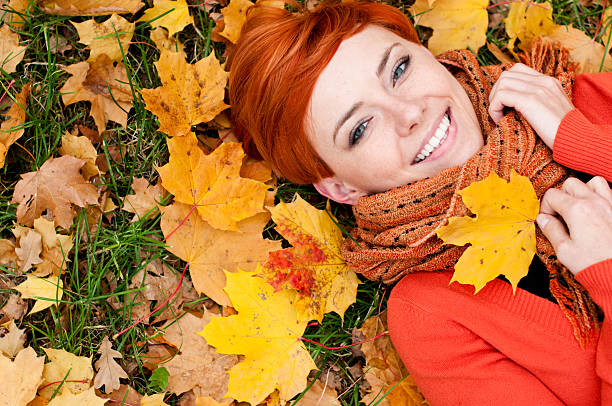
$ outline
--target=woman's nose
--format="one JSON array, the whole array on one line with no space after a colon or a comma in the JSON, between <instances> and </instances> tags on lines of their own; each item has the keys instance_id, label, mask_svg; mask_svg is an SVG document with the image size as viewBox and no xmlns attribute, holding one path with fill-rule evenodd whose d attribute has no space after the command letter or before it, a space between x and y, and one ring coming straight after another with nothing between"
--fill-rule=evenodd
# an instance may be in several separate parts
<instances>
[{"instance_id":1,"label":"woman's nose","mask_svg":"<svg viewBox=\"0 0 612 406\"><path fill-rule=\"evenodd\" d=\"M401 136L410 136L415 134L422 125L422 121L424 116L424 105L422 102L411 100L398 100L395 104L393 111L393 115L397 134Z\"/></svg>"}]
</instances>

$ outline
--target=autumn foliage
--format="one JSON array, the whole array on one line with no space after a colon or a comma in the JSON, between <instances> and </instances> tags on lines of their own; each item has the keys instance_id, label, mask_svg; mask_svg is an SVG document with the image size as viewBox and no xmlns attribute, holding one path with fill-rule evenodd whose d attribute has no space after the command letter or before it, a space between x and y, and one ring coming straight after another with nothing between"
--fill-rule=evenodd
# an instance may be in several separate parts
<instances>
[{"instance_id":1,"label":"autumn foliage","mask_svg":"<svg viewBox=\"0 0 612 406\"><path fill-rule=\"evenodd\" d=\"M298 405L341 405L350 399L390 406L427 404L391 346L384 318L384 288L374 284L364 285L341 257L340 248L351 222L347 209L328 203L277 178L266 163L247 158L228 121L226 54L238 42L250 0L208 0L204 2L177 0L0 0L0 116L1 201L6 207L0 218L0 405L101 405L105 404L206 406L247 404L284 406L299 397ZM483 48L503 62L515 60L517 49L525 49L537 35L562 41L585 72L612 68L610 57L600 41L554 19L551 6L516 0L502 12L488 13L489 1L418 0L406 11L417 24L431 29L428 47L435 55L454 47ZM493 175L459 193L475 216L450 220L437 234L449 244L470 245L456 267L454 280L480 288L498 275L489 268L518 270L505 275L515 287L526 272L534 250L534 219L538 205L528 181L514 174L508 182ZM495 14L509 40L504 50L487 40L487 28ZM285 8L284 1L259 0L259 6ZM350 367L331 351L338 351L356 361ZM608 21L612 12L600 10L601 21ZM46 82L32 78L39 67ZM608 27L600 35L612 35Z\"/></svg>"}]
</instances>

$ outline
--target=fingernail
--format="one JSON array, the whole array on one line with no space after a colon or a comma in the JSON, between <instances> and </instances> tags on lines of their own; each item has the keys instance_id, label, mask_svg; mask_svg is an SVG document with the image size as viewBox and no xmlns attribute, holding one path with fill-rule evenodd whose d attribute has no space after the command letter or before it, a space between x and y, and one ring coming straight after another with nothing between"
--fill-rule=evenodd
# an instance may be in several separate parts
<instances>
[{"instance_id":1,"label":"fingernail","mask_svg":"<svg viewBox=\"0 0 612 406\"><path fill-rule=\"evenodd\" d=\"M546 225L550 220L547 215L541 214L539 214L536 218L536 222L537 222L540 228L544 228Z\"/></svg>"}]
</instances>

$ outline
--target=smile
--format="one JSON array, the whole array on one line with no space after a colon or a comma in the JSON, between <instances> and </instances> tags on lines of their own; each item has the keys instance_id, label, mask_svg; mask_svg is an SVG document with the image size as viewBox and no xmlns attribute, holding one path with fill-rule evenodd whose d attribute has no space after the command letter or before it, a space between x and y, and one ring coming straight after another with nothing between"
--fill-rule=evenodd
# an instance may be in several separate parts
<instances>
[{"instance_id":1,"label":"smile","mask_svg":"<svg viewBox=\"0 0 612 406\"><path fill-rule=\"evenodd\" d=\"M413 164L415 164L425 160L427 158L435 151L442 146L447 139L451 122L450 113L450 109L447 109L443 117L434 133L427 142L418 154L414 160Z\"/></svg>"}]
</instances>

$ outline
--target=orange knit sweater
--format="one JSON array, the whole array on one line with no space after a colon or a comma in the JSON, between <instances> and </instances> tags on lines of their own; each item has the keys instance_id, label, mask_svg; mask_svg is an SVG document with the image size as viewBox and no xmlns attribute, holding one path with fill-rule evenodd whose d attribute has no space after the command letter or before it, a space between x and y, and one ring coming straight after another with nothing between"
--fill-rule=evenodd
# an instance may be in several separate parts
<instances>
[{"instance_id":1,"label":"orange knit sweater","mask_svg":"<svg viewBox=\"0 0 612 406\"><path fill-rule=\"evenodd\" d=\"M605 318L597 341L583 349L578 344L567 319L556 304L519 288L514 296L510 284L498 279L492 281L475 296L473 287L456 283L448 285L453 272L418 272L407 275L394 287L388 302L388 322L391 338L401 358L431 405L536 405L540 406L581 405L612 405L612 319L612 258L578 272L576 277L604 312ZM612 182L612 73L578 75L575 80L573 102L576 108L565 116L558 130L553 150L556 162L580 171L603 176Z\"/></svg>"}]
</instances>

